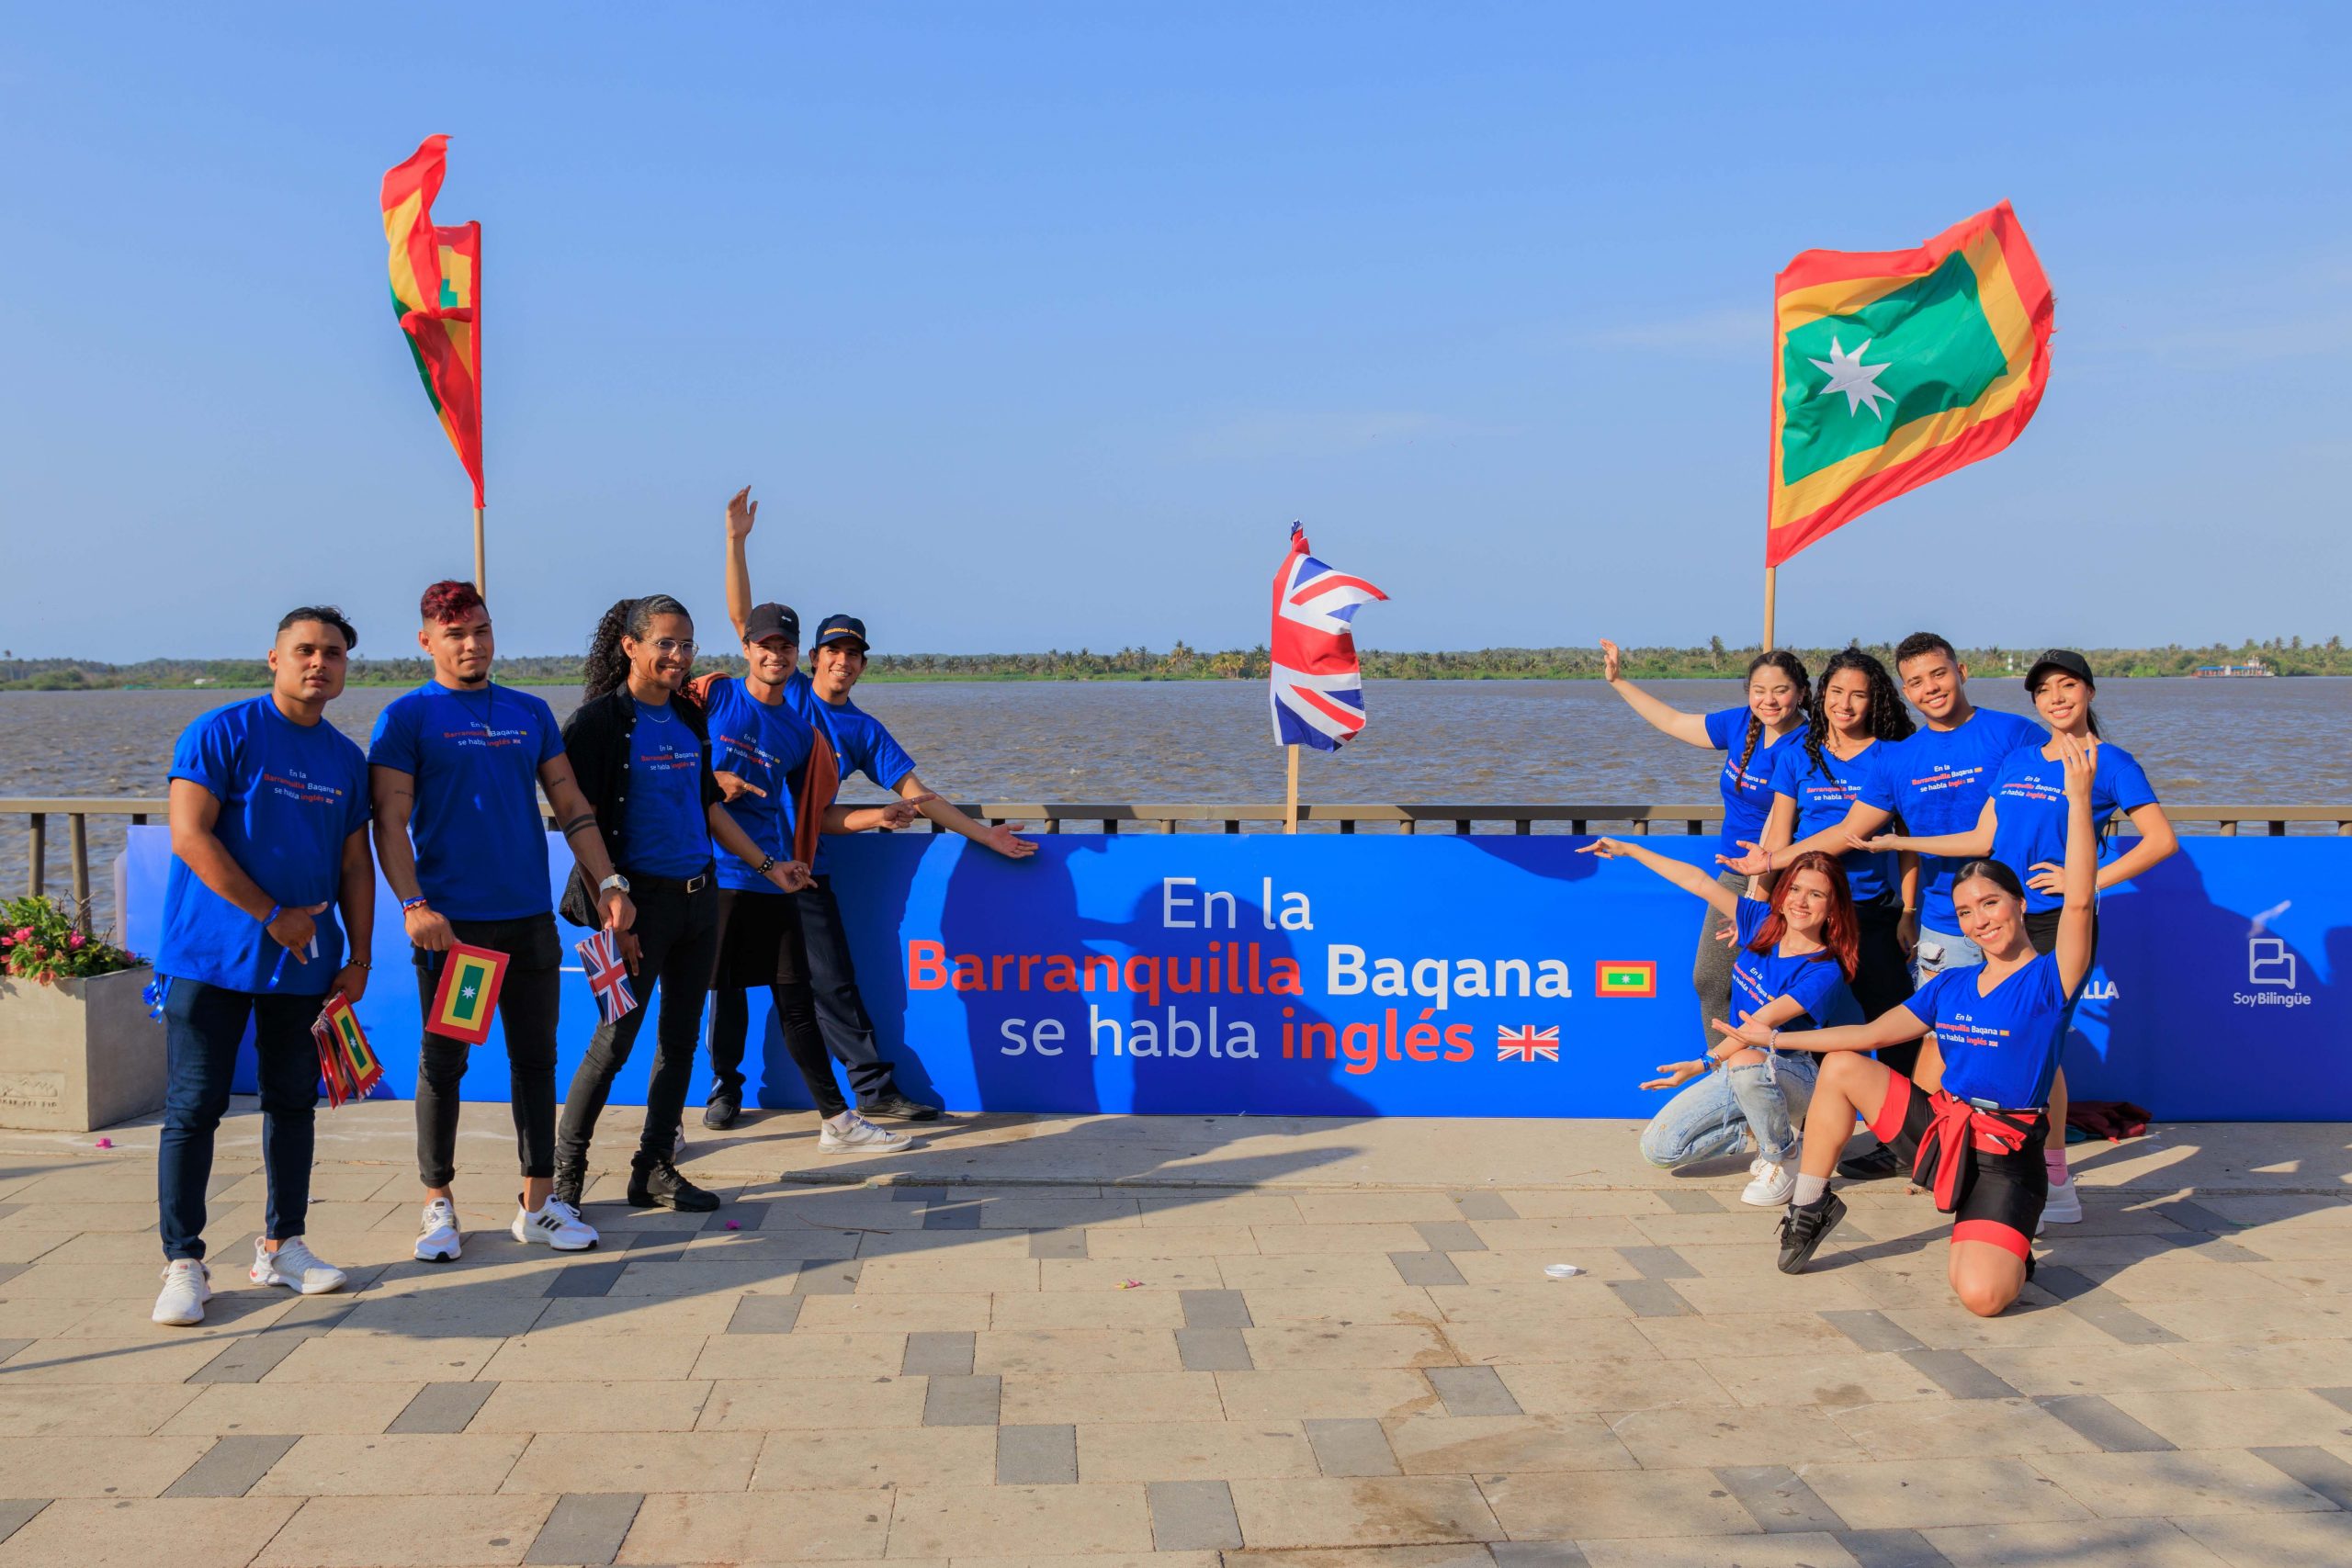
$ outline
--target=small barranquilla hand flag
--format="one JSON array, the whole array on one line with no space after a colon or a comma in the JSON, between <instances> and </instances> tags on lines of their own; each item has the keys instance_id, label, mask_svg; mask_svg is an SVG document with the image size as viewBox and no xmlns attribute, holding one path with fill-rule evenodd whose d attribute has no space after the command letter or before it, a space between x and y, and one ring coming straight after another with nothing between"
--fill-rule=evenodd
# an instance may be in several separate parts
<instances>
[{"instance_id":1,"label":"small barranquilla hand flag","mask_svg":"<svg viewBox=\"0 0 2352 1568\"><path fill-rule=\"evenodd\" d=\"M1335 750L1365 725L1360 662L1352 639L1351 618L1361 605L1388 597L1366 580L1335 570L1312 556L1302 525L1292 525L1288 552L1273 580L1270 694L1276 743Z\"/></svg>"},{"instance_id":2,"label":"small barranquilla hand flag","mask_svg":"<svg viewBox=\"0 0 2352 1568\"><path fill-rule=\"evenodd\" d=\"M600 1021L610 1025L638 1007L616 938L610 931L599 930L574 945L600 1009Z\"/></svg>"},{"instance_id":3,"label":"small barranquilla hand flag","mask_svg":"<svg viewBox=\"0 0 2352 1568\"><path fill-rule=\"evenodd\" d=\"M337 1106L348 1100L364 1099L381 1080L382 1069L345 996L338 991L331 993L312 1028L330 1107Z\"/></svg>"},{"instance_id":4,"label":"small barranquilla hand flag","mask_svg":"<svg viewBox=\"0 0 2352 1568\"><path fill-rule=\"evenodd\" d=\"M1883 253L1806 252L1794 258L1776 279L1770 490L1766 564L1773 567L1871 508L2007 446L2038 409L2048 377L2054 306L2050 284L2007 202L1955 225L1916 250Z\"/></svg>"},{"instance_id":5,"label":"small barranquilla hand flag","mask_svg":"<svg viewBox=\"0 0 2352 1568\"><path fill-rule=\"evenodd\" d=\"M457 942L444 953L441 978L428 1012L427 1032L476 1045L486 1042L509 959L506 953Z\"/></svg>"},{"instance_id":6,"label":"small barranquilla hand flag","mask_svg":"<svg viewBox=\"0 0 2352 1568\"><path fill-rule=\"evenodd\" d=\"M481 223L435 228L430 209L444 178L447 136L427 137L412 157L385 174L380 196L393 307L439 421L472 482L475 506L483 506L480 310Z\"/></svg>"}]
</instances>

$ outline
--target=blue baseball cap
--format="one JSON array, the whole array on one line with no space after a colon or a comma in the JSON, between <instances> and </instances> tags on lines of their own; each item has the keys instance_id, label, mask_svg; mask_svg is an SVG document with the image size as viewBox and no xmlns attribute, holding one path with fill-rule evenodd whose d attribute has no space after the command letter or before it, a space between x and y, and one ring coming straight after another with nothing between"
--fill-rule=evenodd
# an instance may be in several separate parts
<instances>
[{"instance_id":1,"label":"blue baseball cap","mask_svg":"<svg viewBox=\"0 0 2352 1568\"><path fill-rule=\"evenodd\" d=\"M817 634L809 646L812 651L833 642L848 639L859 642L862 650L871 649L864 622L857 617L846 615L835 615L828 617L820 624Z\"/></svg>"}]
</instances>

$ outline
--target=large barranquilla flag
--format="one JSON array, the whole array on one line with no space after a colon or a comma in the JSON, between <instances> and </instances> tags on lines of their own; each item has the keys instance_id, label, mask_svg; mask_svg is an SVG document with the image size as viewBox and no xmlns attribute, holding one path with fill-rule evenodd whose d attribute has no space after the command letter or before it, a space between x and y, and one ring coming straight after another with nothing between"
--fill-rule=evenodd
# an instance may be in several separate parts
<instances>
[{"instance_id":1,"label":"large barranquilla flag","mask_svg":"<svg viewBox=\"0 0 2352 1568\"><path fill-rule=\"evenodd\" d=\"M1954 226L1916 250L1879 253L1809 251L1795 257L1776 279L1770 497L1766 563L1773 567L1874 506L2006 447L2033 417L2047 381L2053 310L2050 285L2010 206L2006 202Z\"/></svg>"},{"instance_id":2,"label":"large barranquilla flag","mask_svg":"<svg viewBox=\"0 0 2352 1568\"><path fill-rule=\"evenodd\" d=\"M472 482L475 506L483 505L479 302L481 230L478 221L454 227L435 227L431 207L444 178L447 136L428 136L412 157L386 173L381 197L393 307L439 421Z\"/></svg>"}]
</instances>

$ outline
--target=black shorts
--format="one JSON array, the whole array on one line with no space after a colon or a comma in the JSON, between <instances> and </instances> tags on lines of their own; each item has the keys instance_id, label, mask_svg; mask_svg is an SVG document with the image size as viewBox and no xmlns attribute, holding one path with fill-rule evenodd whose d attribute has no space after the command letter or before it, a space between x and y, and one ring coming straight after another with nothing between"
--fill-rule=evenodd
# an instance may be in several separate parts
<instances>
[{"instance_id":1,"label":"black shorts","mask_svg":"<svg viewBox=\"0 0 2352 1568\"><path fill-rule=\"evenodd\" d=\"M2054 953L2057 931L2062 909L2054 909L2039 913L2028 913L2024 922L2027 935L2038 953ZM2092 957L2095 963L2098 947L2098 931L2097 914L2094 910L2091 931Z\"/></svg>"},{"instance_id":2,"label":"black shorts","mask_svg":"<svg viewBox=\"0 0 2352 1568\"><path fill-rule=\"evenodd\" d=\"M719 892L719 954L712 989L729 990L802 984L808 977L797 897L788 894L751 892L722 888Z\"/></svg>"},{"instance_id":3,"label":"black shorts","mask_svg":"<svg viewBox=\"0 0 2352 1568\"><path fill-rule=\"evenodd\" d=\"M1913 1180L1937 1193L1939 1207L1954 1215L1953 1241L1987 1241L2030 1262L2031 1241L2048 1195L2048 1174L2042 1154L2048 1125L2046 1112L1974 1112L1973 1134L1962 1139L1957 1170L1945 1171L1946 1144L1930 1136L1940 1116L1957 1117L1965 1108L1944 1091L1925 1092L1904 1075L1893 1073L1885 1100L1870 1122L1871 1132L1913 1167ZM1986 1135L2003 1129L2018 1140L2015 1147L2004 1147L2007 1137Z\"/></svg>"}]
</instances>

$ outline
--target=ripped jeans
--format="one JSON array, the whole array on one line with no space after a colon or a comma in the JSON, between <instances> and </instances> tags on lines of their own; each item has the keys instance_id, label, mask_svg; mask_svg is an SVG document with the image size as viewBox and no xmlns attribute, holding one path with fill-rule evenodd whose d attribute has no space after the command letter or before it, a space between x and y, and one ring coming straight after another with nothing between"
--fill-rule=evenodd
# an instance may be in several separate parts
<instances>
[{"instance_id":1,"label":"ripped jeans","mask_svg":"<svg viewBox=\"0 0 2352 1568\"><path fill-rule=\"evenodd\" d=\"M1744 1152L1747 1134L1752 1130L1761 1157L1784 1166L1795 1160L1800 1146L1796 1129L1803 1120L1818 1074L1819 1058L1809 1051L1785 1050L1766 1052L1764 1063L1713 1070L1684 1086L1654 1117L1641 1136L1641 1155L1653 1165L1668 1168Z\"/></svg>"}]
</instances>

